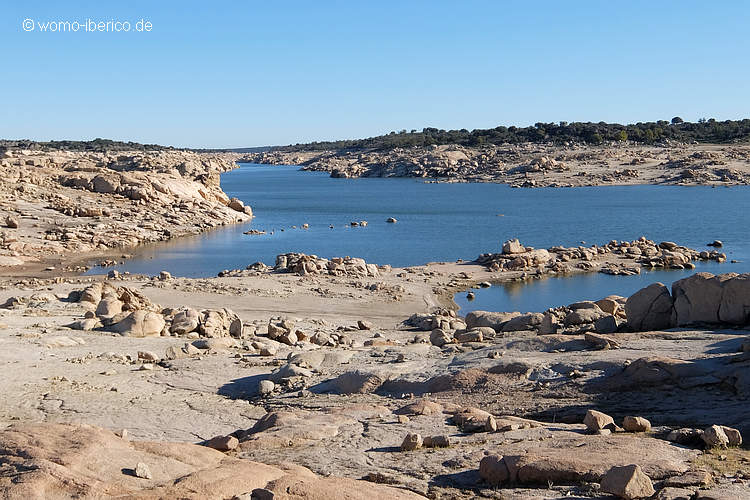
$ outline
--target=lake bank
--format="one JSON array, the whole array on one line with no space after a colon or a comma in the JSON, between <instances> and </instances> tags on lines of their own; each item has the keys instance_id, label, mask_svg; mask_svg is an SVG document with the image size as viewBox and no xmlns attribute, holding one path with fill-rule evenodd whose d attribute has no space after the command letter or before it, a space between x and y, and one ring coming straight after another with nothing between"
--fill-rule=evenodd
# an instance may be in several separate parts
<instances>
[{"instance_id":1,"label":"lake bank","mask_svg":"<svg viewBox=\"0 0 750 500\"><path fill-rule=\"evenodd\" d=\"M256 217L250 223L231 226L198 235L139 248L122 266L91 269L98 274L109 270L154 275L165 269L177 276L210 277L226 269L243 269L256 261L274 266L276 255L288 252L302 252L328 258L339 256L361 257L372 263L397 267L421 266L429 262L473 261L480 253L498 251L502 241L518 236L524 244L540 248L602 244L612 239L635 239L644 234L655 240L672 240L700 250L716 238L723 239L728 259L743 262L704 268L712 272L748 272L750 237L743 231L744 213L750 213L749 189L745 187L714 189L706 187L650 186L520 190L497 184L428 184L416 179L332 179L322 173L300 172L297 167L273 167L242 164L240 168L222 175L222 190L253 205ZM504 287L479 291L475 303L462 302L460 293L456 300L463 307L526 310L544 309L561 301L554 296L602 296L631 290L623 284L647 279L648 273L639 278L613 277L596 273L572 280L544 280L543 289L548 290L537 302L519 301L510 293L500 302L494 295ZM668 271L663 280L677 280L686 273ZM351 226L351 222L368 221L367 226ZM265 234L244 235L251 229ZM397 219L396 223L385 222L390 216Z\"/></svg>"}]
</instances>

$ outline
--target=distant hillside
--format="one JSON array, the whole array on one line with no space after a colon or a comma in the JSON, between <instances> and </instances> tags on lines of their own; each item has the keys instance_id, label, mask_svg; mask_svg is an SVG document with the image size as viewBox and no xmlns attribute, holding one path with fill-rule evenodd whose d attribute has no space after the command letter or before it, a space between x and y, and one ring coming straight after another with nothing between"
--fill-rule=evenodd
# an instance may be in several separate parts
<instances>
[{"instance_id":1,"label":"distant hillside","mask_svg":"<svg viewBox=\"0 0 750 500\"><path fill-rule=\"evenodd\" d=\"M445 130L434 128L425 128L420 131L401 131L364 139L317 142L276 147L272 149L283 151L315 151L320 150L363 149L388 150L393 148L453 144L468 146L480 146L488 144L549 143L579 142L591 144L597 144L608 141L630 141L647 144L670 140L682 142L719 143L744 142L750 140L750 119L719 121L712 119L702 119L695 123L687 122L676 116L670 121L649 122L626 125L605 123L581 122L537 123L530 127L500 126L492 129L458 130Z\"/></svg>"},{"instance_id":2,"label":"distant hillside","mask_svg":"<svg viewBox=\"0 0 750 500\"><path fill-rule=\"evenodd\" d=\"M90 141L74 141L70 140L52 141L12 140L0 140L0 150L19 149L30 150L53 151L62 150L73 151L96 152L139 151L178 150L178 148L153 144L143 144L132 142L114 141L114 140L98 138Z\"/></svg>"}]
</instances>

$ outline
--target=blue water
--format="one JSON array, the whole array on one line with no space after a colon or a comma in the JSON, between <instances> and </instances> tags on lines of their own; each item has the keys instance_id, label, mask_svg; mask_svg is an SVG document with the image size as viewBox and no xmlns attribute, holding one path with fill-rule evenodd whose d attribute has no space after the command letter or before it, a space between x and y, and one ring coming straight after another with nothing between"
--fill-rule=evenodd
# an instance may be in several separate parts
<instances>
[{"instance_id":1,"label":"blue water","mask_svg":"<svg viewBox=\"0 0 750 500\"><path fill-rule=\"evenodd\" d=\"M474 310L540 312L552 307L566 305L583 300L598 300L609 295L618 295L627 297L642 288L654 282L661 282L670 287L672 282L701 271L717 274L729 272L750 272L750 267L745 262L738 264L709 262L711 263L696 263L696 270L664 270L642 271L641 275L627 276L615 276L598 273L589 273L566 277L548 277L538 280L497 284L490 288L470 290L475 294L475 300L468 300L466 292L455 294L454 301L459 305L461 313Z\"/></svg>"},{"instance_id":2,"label":"blue water","mask_svg":"<svg viewBox=\"0 0 750 500\"><path fill-rule=\"evenodd\" d=\"M294 251L325 256L357 256L374 263L405 267L435 261L473 260L481 253L499 251L503 241L517 236L524 244L543 249L555 245L601 244L613 239L634 239L644 235L655 240L672 240L698 249L714 239L723 239L729 259L743 260L743 264L724 264L720 271L750 271L750 235L747 230L747 216L750 212L750 187L721 188L665 186L628 186L572 188L513 189L505 185L484 183L429 184L417 179L394 178L332 179L326 173L299 172L297 167L242 164L240 168L222 175L222 188L231 196L236 196L254 207L254 221L171 242L144 247L117 270L154 275L165 269L178 276L198 277L215 276L220 270L241 268L258 261L273 265L276 254ZM633 278L592 275L567 279L547 279L524 288L523 293L497 287L481 291L470 307L503 310L540 310L536 306L549 299L550 306L588 297L595 298L622 290L625 284L654 281L646 274ZM249 228L268 231L265 235L243 235ZM367 227L350 227L350 221L368 220ZM385 223L390 216L399 219L396 224ZM518 303L520 296L533 297ZM679 280L680 273L667 273ZM657 278L670 283L672 278Z\"/></svg>"}]
</instances>

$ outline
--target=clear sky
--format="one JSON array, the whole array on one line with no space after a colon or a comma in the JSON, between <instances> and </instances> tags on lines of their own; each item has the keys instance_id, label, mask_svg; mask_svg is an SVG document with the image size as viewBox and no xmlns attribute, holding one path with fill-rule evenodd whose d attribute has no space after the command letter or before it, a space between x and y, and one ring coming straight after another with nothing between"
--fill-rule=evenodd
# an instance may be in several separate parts
<instances>
[{"instance_id":1,"label":"clear sky","mask_svg":"<svg viewBox=\"0 0 750 500\"><path fill-rule=\"evenodd\" d=\"M0 137L44 140L106 138L192 147L241 147L372 136L396 130L428 127L468 129L562 121L603 121L629 123L679 117L692 121L702 118L730 119L750 117L750 2L744 1L436 1L199 1L110 1L83 2L3 0L0 4L0 45L2 49ZM49 31L43 32L39 23L63 21L84 23L88 20L130 22L130 32ZM136 31L136 22L142 19L151 23L151 31ZM24 31L24 20L33 20L33 30Z\"/></svg>"}]
</instances>

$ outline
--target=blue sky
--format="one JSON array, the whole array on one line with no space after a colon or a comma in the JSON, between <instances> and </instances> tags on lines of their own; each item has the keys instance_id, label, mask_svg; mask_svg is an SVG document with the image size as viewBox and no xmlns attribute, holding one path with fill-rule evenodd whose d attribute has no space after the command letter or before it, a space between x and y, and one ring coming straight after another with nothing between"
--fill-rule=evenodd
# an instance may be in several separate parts
<instances>
[{"instance_id":1,"label":"blue sky","mask_svg":"<svg viewBox=\"0 0 750 500\"><path fill-rule=\"evenodd\" d=\"M372 136L400 129L443 128L479 128L563 121L604 121L628 123L680 117L692 121L702 117L724 119L750 117L750 30L750 2L664 1L536 1L370 1L230 2L186 1L111 2L5 1L0 8L0 46L4 47L1 86L3 101L0 137L44 140L107 138L193 147L241 147ZM130 21L131 32L40 32L39 21ZM135 32L135 23L142 18L153 23L151 32ZM22 22L32 18L36 29L24 32Z\"/></svg>"}]
</instances>

